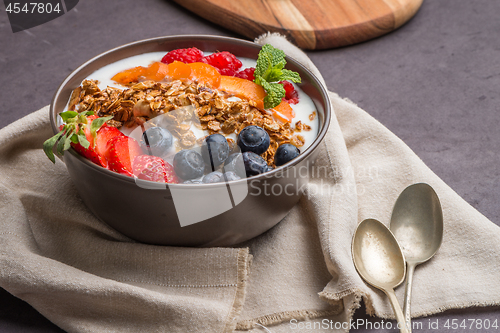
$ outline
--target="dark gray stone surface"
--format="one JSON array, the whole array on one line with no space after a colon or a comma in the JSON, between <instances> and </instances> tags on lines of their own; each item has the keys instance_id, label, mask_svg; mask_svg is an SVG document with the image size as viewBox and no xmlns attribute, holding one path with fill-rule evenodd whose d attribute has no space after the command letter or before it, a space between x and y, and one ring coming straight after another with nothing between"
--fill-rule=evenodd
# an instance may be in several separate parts
<instances>
[{"instance_id":1,"label":"dark gray stone surface","mask_svg":"<svg viewBox=\"0 0 500 333\"><path fill-rule=\"evenodd\" d=\"M466 200L495 223L500 226L500 176L500 134L497 127L500 117L500 0L426 0L417 16L397 31L377 39L357 45L333 50L309 52L310 56L322 72L330 89L354 101L401 138L446 182ZM29 30L12 34L3 6L0 13L0 100L3 104L0 115L0 128L48 104L59 83L77 66L94 56L113 47L137 40L156 36L193 33L238 36L197 17L175 4L159 0L122 0L118 2L87 0L79 3L75 9L55 20ZM27 304L0 289L0 332L61 332ZM447 319L488 319L492 321L500 317L500 309L491 307L448 311L440 315L418 320L423 326L414 332L496 332L498 329L447 329L443 326ZM436 330L429 328L429 321L439 320L440 328ZM356 315L356 319L366 319L363 307ZM365 328L356 332L371 332ZM395 332L381 329L375 332Z\"/></svg>"}]
</instances>

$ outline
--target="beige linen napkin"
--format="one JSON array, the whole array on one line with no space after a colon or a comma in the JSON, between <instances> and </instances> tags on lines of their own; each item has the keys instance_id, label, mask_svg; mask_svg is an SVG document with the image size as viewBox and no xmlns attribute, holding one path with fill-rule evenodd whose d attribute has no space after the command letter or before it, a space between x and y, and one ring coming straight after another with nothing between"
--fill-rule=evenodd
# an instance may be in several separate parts
<instances>
[{"instance_id":1,"label":"beige linen napkin","mask_svg":"<svg viewBox=\"0 0 500 333\"><path fill-rule=\"evenodd\" d=\"M383 294L366 285L358 276L351 261L350 242L357 223L368 216L388 223L392 207L398 195L408 184L425 181L433 186L441 199L444 211L445 229L443 246L429 263L419 266L414 278L413 316L420 316L460 307L500 304L500 285L495 277L500 257L500 229L471 207L429 170L417 156L398 138L356 105L331 93L330 98L335 113L315 167L317 171L300 202L282 222L265 234L234 248L197 249L154 246L133 242L97 220L83 205L62 163L51 164L41 150L41 143L51 135L46 107L0 130L0 286L16 296L28 302L54 323L70 332L231 332L234 328L262 332L259 325L267 326L274 332L291 332L290 319L327 318L338 322L349 321L363 296L369 312L382 317L392 317L390 306ZM260 38L258 43L270 43L302 62L320 77L318 71L304 53L279 36L270 35ZM398 288L397 293L401 302L404 288Z\"/></svg>"},{"instance_id":2,"label":"beige linen napkin","mask_svg":"<svg viewBox=\"0 0 500 333\"><path fill-rule=\"evenodd\" d=\"M40 145L51 133L48 119L48 106L0 130L0 286L16 296L28 302L42 314L68 332L201 332L231 332L236 324L235 319L242 306L250 256L247 249L198 248L180 248L153 246L135 243L96 219L81 202L63 164L59 161L54 165L47 161L40 149Z\"/></svg>"}]
</instances>

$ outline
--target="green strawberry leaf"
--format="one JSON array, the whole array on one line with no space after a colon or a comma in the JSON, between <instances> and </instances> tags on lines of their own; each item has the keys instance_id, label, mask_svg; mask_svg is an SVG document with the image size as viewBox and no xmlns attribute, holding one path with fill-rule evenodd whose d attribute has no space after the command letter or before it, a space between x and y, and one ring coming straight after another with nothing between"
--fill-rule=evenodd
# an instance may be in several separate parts
<instances>
[{"instance_id":1,"label":"green strawberry leaf","mask_svg":"<svg viewBox=\"0 0 500 333\"><path fill-rule=\"evenodd\" d=\"M53 148L56 143L59 139L64 133L64 129L58 133L45 141L43 144L43 149L47 157L54 163L55 163L55 157L53 153Z\"/></svg>"},{"instance_id":2,"label":"green strawberry leaf","mask_svg":"<svg viewBox=\"0 0 500 333\"><path fill-rule=\"evenodd\" d=\"M67 123L69 118L76 118L74 117L78 116L78 112L74 111L66 111L59 114L61 117L64 123Z\"/></svg>"},{"instance_id":3,"label":"green strawberry leaf","mask_svg":"<svg viewBox=\"0 0 500 333\"><path fill-rule=\"evenodd\" d=\"M64 148L66 140L69 137L67 136L71 136L72 134L72 131L70 131L71 133L67 133L67 132L63 134L63 136L59 139L56 150L58 154L63 155Z\"/></svg>"},{"instance_id":4,"label":"green strawberry leaf","mask_svg":"<svg viewBox=\"0 0 500 333\"><path fill-rule=\"evenodd\" d=\"M80 142L78 140L78 136L77 134L73 134L71 137L71 142L76 144L76 143Z\"/></svg>"},{"instance_id":5,"label":"green strawberry leaf","mask_svg":"<svg viewBox=\"0 0 500 333\"><path fill-rule=\"evenodd\" d=\"M65 151L69 149L72 141L72 139L71 139L74 134L70 136L67 136L64 142L63 151Z\"/></svg>"},{"instance_id":6,"label":"green strawberry leaf","mask_svg":"<svg viewBox=\"0 0 500 333\"><path fill-rule=\"evenodd\" d=\"M106 117L102 117L94 119L91 124L90 129L92 137L95 138L96 136L96 134L100 127L107 121L113 118L113 116L108 116Z\"/></svg>"},{"instance_id":7,"label":"green strawberry leaf","mask_svg":"<svg viewBox=\"0 0 500 333\"><path fill-rule=\"evenodd\" d=\"M90 143L87 139L85 134L80 134L80 132L77 136L77 140L80 144L82 146L86 149L89 148L90 144Z\"/></svg>"}]
</instances>

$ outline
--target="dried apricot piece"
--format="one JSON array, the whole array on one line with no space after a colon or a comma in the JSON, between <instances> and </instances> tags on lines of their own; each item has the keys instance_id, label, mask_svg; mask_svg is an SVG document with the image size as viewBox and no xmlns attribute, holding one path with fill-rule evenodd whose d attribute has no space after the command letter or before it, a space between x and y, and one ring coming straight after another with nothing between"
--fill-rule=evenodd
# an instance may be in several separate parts
<instances>
[{"instance_id":1,"label":"dried apricot piece","mask_svg":"<svg viewBox=\"0 0 500 333\"><path fill-rule=\"evenodd\" d=\"M139 77L144 75L146 73L147 69L147 68L140 66L136 66L138 67L131 68L118 73L112 77L112 80L118 83L125 85L133 82L137 82Z\"/></svg>"},{"instance_id":2,"label":"dried apricot piece","mask_svg":"<svg viewBox=\"0 0 500 333\"><path fill-rule=\"evenodd\" d=\"M257 107L262 108L264 107L264 100L266 93L264 89L259 85L249 80L231 76L224 76L224 74L221 78L219 89L228 92L232 93L239 97L254 101L257 103Z\"/></svg>"},{"instance_id":3,"label":"dried apricot piece","mask_svg":"<svg viewBox=\"0 0 500 333\"><path fill-rule=\"evenodd\" d=\"M199 62L195 62L187 65L191 68L191 74L190 78L204 84L209 84L213 88L218 88L220 84L221 76L218 70L214 67L208 64Z\"/></svg>"},{"instance_id":4,"label":"dried apricot piece","mask_svg":"<svg viewBox=\"0 0 500 333\"><path fill-rule=\"evenodd\" d=\"M191 74L191 67L187 64L183 63L179 61L175 61L167 65L168 67L168 76L173 80L185 80L189 78Z\"/></svg>"},{"instance_id":5,"label":"dried apricot piece","mask_svg":"<svg viewBox=\"0 0 500 333\"><path fill-rule=\"evenodd\" d=\"M146 70L144 76L149 80L160 81L164 79L168 74L169 76L169 69L168 65L161 62L153 62Z\"/></svg>"},{"instance_id":6,"label":"dried apricot piece","mask_svg":"<svg viewBox=\"0 0 500 333\"><path fill-rule=\"evenodd\" d=\"M283 100L282 101L278 106L277 106L271 109L275 118L285 123L286 122L291 122L291 120L295 117L295 113L289 103Z\"/></svg>"}]
</instances>

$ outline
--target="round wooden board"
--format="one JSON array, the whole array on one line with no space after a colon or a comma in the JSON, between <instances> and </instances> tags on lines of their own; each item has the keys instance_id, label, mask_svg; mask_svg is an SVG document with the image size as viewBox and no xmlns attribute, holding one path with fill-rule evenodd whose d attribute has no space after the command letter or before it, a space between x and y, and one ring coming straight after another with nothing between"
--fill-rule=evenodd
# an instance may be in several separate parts
<instances>
[{"instance_id":1,"label":"round wooden board","mask_svg":"<svg viewBox=\"0 0 500 333\"><path fill-rule=\"evenodd\" d=\"M285 34L290 40L303 49L322 49L338 47L354 44L374 38L395 30L414 16L424 0L173 0L180 5L206 19L249 38L254 38L268 31Z\"/></svg>"}]
</instances>

